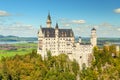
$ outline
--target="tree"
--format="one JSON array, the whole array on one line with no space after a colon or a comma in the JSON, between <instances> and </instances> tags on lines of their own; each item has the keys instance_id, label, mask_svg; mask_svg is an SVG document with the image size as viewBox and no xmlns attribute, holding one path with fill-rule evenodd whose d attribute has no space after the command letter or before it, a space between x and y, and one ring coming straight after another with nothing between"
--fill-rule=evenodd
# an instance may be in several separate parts
<instances>
[{"instance_id":1,"label":"tree","mask_svg":"<svg viewBox=\"0 0 120 80\"><path fill-rule=\"evenodd\" d=\"M50 60L52 56L51 53L51 51L47 51L47 56L48 60Z\"/></svg>"},{"instance_id":2,"label":"tree","mask_svg":"<svg viewBox=\"0 0 120 80\"><path fill-rule=\"evenodd\" d=\"M79 65L76 61L75 58L72 63L72 70L76 76L77 76L77 75L79 71Z\"/></svg>"}]
</instances>

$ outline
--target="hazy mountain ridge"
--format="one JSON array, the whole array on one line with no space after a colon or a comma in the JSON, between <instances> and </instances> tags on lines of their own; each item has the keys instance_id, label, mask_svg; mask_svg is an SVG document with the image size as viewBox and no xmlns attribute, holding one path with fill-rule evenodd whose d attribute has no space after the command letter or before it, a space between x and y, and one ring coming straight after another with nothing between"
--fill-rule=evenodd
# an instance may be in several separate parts
<instances>
[{"instance_id":1,"label":"hazy mountain ridge","mask_svg":"<svg viewBox=\"0 0 120 80\"><path fill-rule=\"evenodd\" d=\"M104 37L100 37L98 38L97 39L98 44L99 43L112 42L120 42L120 38L114 38L110 37L112 38ZM86 37L83 37L82 40L83 44L85 42L90 42L90 38ZM78 38L76 38L76 41L78 41Z\"/></svg>"},{"instance_id":2,"label":"hazy mountain ridge","mask_svg":"<svg viewBox=\"0 0 120 80\"><path fill-rule=\"evenodd\" d=\"M37 37L20 37L11 35L7 36L0 35L0 41L37 41Z\"/></svg>"},{"instance_id":3,"label":"hazy mountain ridge","mask_svg":"<svg viewBox=\"0 0 120 80\"><path fill-rule=\"evenodd\" d=\"M0 35L0 41L37 41L37 37L21 37L10 35L6 36ZM107 42L114 42L112 43L116 42L119 42L120 44L120 38L107 38L103 37L105 38L98 38L97 40L98 44L103 44ZM86 37L82 37L82 43L90 43L90 38ZM78 37L76 37L75 40L78 41Z\"/></svg>"},{"instance_id":4,"label":"hazy mountain ridge","mask_svg":"<svg viewBox=\"0 0 120 80\"><path fill-rule=\"evenodd\" d=\"M102 46L107 43L108 44L109 43L111 43L116 44L114 43L120 44L120 38L112 38L108 37L110 38L106 37L107 38L103 37L99 37L101 38L97 38L97 44L98 46ZM82 43L90 43L90 38L86 37L83 37L82 39ZM76 42L78 42L78 39L80 38L75 38Z\"/></svg>"}]
</instances>

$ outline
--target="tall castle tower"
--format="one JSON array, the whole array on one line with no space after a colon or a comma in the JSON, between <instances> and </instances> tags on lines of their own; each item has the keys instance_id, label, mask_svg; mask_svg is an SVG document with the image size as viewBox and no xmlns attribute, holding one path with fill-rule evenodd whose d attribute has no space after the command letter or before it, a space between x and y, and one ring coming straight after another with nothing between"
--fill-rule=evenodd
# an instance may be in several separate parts
<instances>
[{"instance_id":1,"label":"tall castle tower","mask_svg":"<svg viewBox=\"0 0 120 80\"><path fill-rule=\"evenodd\" d=\"M58 23L56 23L55 32L55 46L56 54L55 52L56 55L59 54L59 32Z\"/></svg>"},{"instance_id":2,"label":"tall castle tower","mask_svg":"<svg viewBox=\"0 0 120 80\"><path fill-rule=\"evenodd\" d=\"M52 24L50 13L48 13L47 22L46 21L47 27L47 28L51 28L51 24Z\"/></svg>"},{"instance_id":3,"label":"tall castle tower","mask_svg":"<svg viewBox=\"0 0 120 80\"><path fill-rule=\"evenodd\" d=\"M96 29L94 27L91 31L91 43L94 48L97 44L97 40Z\"/></svg>"}]
</instances>

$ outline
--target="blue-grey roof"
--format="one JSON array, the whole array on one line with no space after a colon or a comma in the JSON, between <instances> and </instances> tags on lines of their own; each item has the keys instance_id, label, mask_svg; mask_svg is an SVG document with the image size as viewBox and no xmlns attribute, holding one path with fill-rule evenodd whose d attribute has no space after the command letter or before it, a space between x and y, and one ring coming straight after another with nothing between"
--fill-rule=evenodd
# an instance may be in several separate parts
<instances>
[{"instance_id":1,"label":"blue-grey roof","mask_svg":"<svg viewBox=\"0 0 120 80\"><path fill-rule=\"evenodd\" d=\"M73 29L58 29L59 35L59 37L73 37L74 35L73 31L71 30ZM42 28L42 32L45 36L46 37L55 37L55 29L53 28Z\"/></svg>"}]
</instances>

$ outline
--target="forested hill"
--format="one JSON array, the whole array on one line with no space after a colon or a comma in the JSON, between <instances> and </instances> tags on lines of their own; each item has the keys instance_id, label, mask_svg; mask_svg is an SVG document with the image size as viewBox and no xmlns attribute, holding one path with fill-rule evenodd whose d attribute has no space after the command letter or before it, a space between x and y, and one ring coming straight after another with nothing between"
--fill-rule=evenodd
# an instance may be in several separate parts
<instances>
[{"instance_id":1,"label":"forested hill","mask_svg":"<svg viewBox=\"0 0 120 80\"><path fill-rule=\"evenodd\" d=\"M0 41L37 41L37 37L24 37L12 36L13 35L6 36L0 35Z\"/></svg>"},{"instance_id":2,"label":"forested hill","mask_svg":"<svg viewBox=\"0 0 120 80\"><path fill-rule=\"evenodd\" d=\"M13 57L6 58L2 58L1 62L0 63L0 80L76 80L76 77L79 70L79 67L76 61L70 61L67 55L63 54L62 54L58 56L51 56L51 54L52 53L48 52L48 59L47 57L44 61L42 60L40 55L35 53L37 52L36 51L32 51L30 54L19 56L21 55L17 55Z\"/></svg>"},{"instance_id":3,"label":"forested hill","mask_svg":"<svg viewBox=\"0 0 120 80\"><path fill-rule=\"evenodd\" d=\"M79 68L78 64L75 60L71 61L70 60L67 55L63 54L61 54L57 56L51 56L52 53L48 52L47 54L48 58L46 58L43 60L41 59L41 55L37 54L35 50L30 53L31 54L21 55L23 56L18 55L11 57L2 58L0 62L0 80L119 80L120 78L120 52L116 52L115 46L113 45L111 46L105 46L102 48L95 47L93 53L94 56L91 66L92 67L86 68L84 64L82 67L82 70L79 70ZM114 56L111 55L114 53Z\"/></svg>"}]
</instances>

